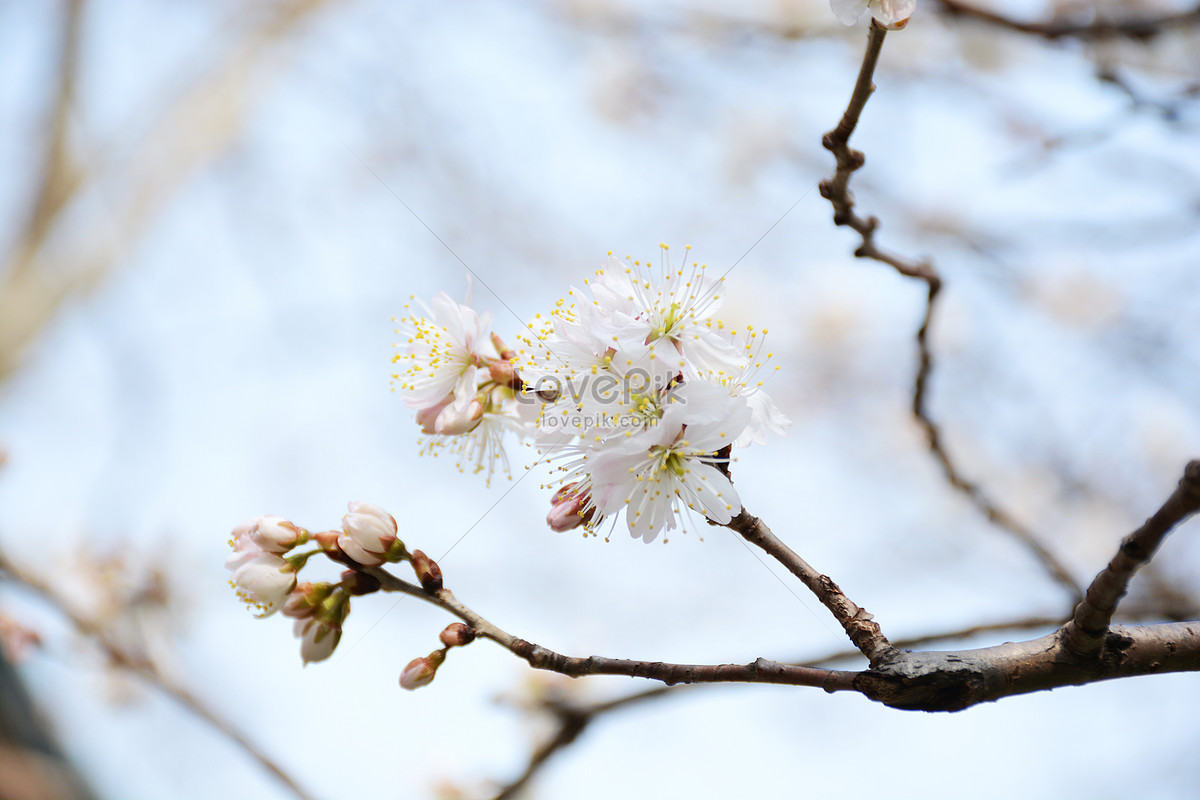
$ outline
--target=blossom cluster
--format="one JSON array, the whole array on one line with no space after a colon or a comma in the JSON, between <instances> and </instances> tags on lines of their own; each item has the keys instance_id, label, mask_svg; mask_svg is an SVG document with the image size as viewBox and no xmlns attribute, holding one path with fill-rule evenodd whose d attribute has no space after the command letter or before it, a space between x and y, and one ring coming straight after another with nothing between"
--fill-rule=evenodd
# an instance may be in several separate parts
<instances>
[{"instance_id":1,"label":"blossom cluster","mask_svg":"<svg viewBox=\"0 0 1200 800\"><path fill-rule=\"evenodd\" d=\"M339 530L313 534L289 521L273 516L260 516L245 521L233 530L230 542L233 552L226 561L226 568L232 573L229 581L241 599L263 618L278 611L295 620L294 635L301 640L301 653L304 664L323 660L332 655L341 637L342 624L350 612L350 595L363 594L379 589L366 574L352 570L343 575L340 583L299 581L298 574L312 556L322 553L348 565L375 566L385 563L413 559L397 536L398 529L395 519L383 509L367 503L352 502ZM316 546L306 552L297 549L310 542Z\"/></svg>"},{"instance_id":2,"label":"blossom cluster","mask_svg":"<svg viewBox=\"0 0 1200 800\"><path fill-rule=\"evenodd\" d=\"M684 509L693 509L714 523L727 524L742 508L728 470L732 448L763 442L768 431L781 435L789 423L765 392L759 374L771 356L762 352L766 330L729 328L715 316L722 303L723 279L714 279L699 262L672 264L667 246L661 245L659 265L610 255L601 268L515 337L517 349L509 349L497 335L485 336L490 317L440 294L421 316L410 313L400 327L407 336L394 360L405 368L392 376L425 433L431 436L426 449L455 448L463 465L492 474L498 461L508 471L503 437L510 432L533 442L556 471L548 523L557 532L582 526L587 532L623 514L630 535L651 542L664 530L674 530Z\"/></svg>"},{"instance_id":3,"label":"blossom cluster","mask_svg":"<svg viewBox=\"0 0 1200 800\"><path fill-rule=\"evenodd\" d=\"M294 635L301 640L301 657L305 665L330 658L341 639L343 625L350 613L350 598L377 592L384 586L370 568L405 561L410 562L419 586L401 583L402 590L439 597L444 589L441 568L419 549L409 552L399 537L395 518L378 506L361 502L351 502L339 530L312 533L286 520L271 516L253 517L234 528L230 542L233 552L225 563L231 574L230 582L240 598L264 618L278 611L294 620ZM461 622L449 625L439 636L443 647L410 662L400 674L400 687L412 690L430 683L451 648L467 645L477 637L475 629ZM346 567L337 582L299 580L298 573L318 554ZM315 545L310 550L300 550L306 544Z\"/></svg>"}]
</instances>

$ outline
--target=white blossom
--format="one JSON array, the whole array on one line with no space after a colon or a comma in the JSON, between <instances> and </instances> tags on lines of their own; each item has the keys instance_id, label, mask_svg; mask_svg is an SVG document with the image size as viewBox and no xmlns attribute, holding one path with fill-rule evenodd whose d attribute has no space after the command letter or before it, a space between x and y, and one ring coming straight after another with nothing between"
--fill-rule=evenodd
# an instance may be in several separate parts
<instances>
[{"instance_id":1,"label":"white blossom","mask_svg":"<svg viewBox=\"0 0 1200 800\"><path fill-rule=\"evenodd\" d=\"M647 263L609 256L606 268L597 271L594 280L589 282L593 298L591 305L584 305L589 323L612 340L617 348L633 351L656 342L670 343L681 357L679 363L682 372L696 374L738 369L745 363L743 357L722 332L723 324L714 317L722 302L723 279L713 279L706 273L706 266L696 262L674 266L668 260L668 247L660 244L661 262L657 270ZM684 250L690 255L690 246Z\"/></svg>"},{"instance_id":2,"label":"white blossom","mask_svg":"<svg viewBox=\"0 0 1200 800\"><path fill-rule=\"evenodd\" d=\"M744 333L732 332L733 337L741 336L747 361L741 370L723 374L711 373L702 377L711 382L724 386L731 395L744 398L751 411L750 420L746 428L734 443L735 449L755 444L765 444L767 431L783 437L791 424L791 420L779 410L765 390L766 379L759 378L759 374L774 354L762 351L767 330L756 331L753 326L747 326ZM772 371L779 370L777 365Z\"/></svg>"},{"instance_id":3,"label":"white blossom","mask_svg":"<svg viewBox=\"0 0 1200 800\"><path fill-rule=\"evenodd\" d=\"M916 0L830 0L831 9L841 22L848 26L855 25L869 8L872 17L882 26L891 30L902 29L916 9Z\"/></svg>"},{"instance_id":4,"label":"white blossom","mask_svg":"<svg viewBox=\"0 0 1200 800\"><path fill-rule=\"evenodd\" d=\"M294 566L279 555L261 550L254 546L246 546L230 555L226 562L226 568L233 573L229 581L242 601L259 612L258 616L269 616L279 608L296 585L297 580Z\"/></svg>"},{"instance_id":5,"label":"white blossom","mask_svg":"<svg viewBox=\"0 0 1200 800\"><path fill-rule=\"evenodd\" d=\"M486 332L492 318L489 312L479 314L470 306L472 293L469 288L466 304L459 304L444 293L435 294L430 308L416 300L422 314L405 305L408 315L398 321L398 332L406 337L396 346L404 349L393 357L393 362L404 366L402 371L393 374L408 406L419 411L445 403L449 395L464 407L476 393L478 368L488 356L494 358Z\"/></svg>"},{"instance_id":6,"label":"white blossom","mask_svg":"<svg viewBox=\"0 0 1200 800\"><path fill-rule=\"evenodd\" d=\"M406 340L395 345L403 351L394 356L393 361L404 366L392 376L408 406L414 410L425 437L420 440L421 454L453 453L460 471L485 472L489 483L498 467L511 477L511 466L503 443L508 433L530 434L537 411L536 403L525 409L517 403L514 387L520 386L511 361L514 355L495 334L486 335L491 313L477 313L471 306L470 288L466 303L459 305L442 292L435 296L431 308L419 303L422 313L411 311L399 323Z\"/></svg>"},{"instance_id":7,"label":"white blossom","mask_svg":"<svg viewBox=\"0 0 1200 800\"><path fill-rule=\"evenodd\" d=\"M741 509L740 499L730 480L716 465L726 463L718 453L732 444L749 422L750 411L745 400L730 395L721 387L703 383L685 384L672 390L673 399L666 402L657 423L623 436L581 442L574 461L565 468L567 481L577 481L591 500L580 509L580 514L595 514L589 527L624 510L630 535L651 542L664 530L673 530L684 507L697 511L716 523L727 524Z\"/></svg>"}]
</instances>

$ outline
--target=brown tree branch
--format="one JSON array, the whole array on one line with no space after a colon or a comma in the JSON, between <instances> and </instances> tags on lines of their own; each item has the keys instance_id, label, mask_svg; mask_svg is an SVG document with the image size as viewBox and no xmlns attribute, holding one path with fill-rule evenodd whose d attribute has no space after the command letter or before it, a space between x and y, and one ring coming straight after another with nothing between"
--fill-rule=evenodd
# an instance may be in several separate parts
<instances>
[{"instance_id":1,"label":"brown tree branch","mask_svg":"<svg viewBox=\"0 0 1200 800\"><path fill-rule=\"evenodd\" d=\"M761 658L747 664L717 664L703 665L667 663L593 656L566 656L508 633L459 601L450 590L443 588L432 593L399 578L379 567L360 567L361 571L375 577L383 590L399 592L421 598L453 614L475 629L477 637L490 639L529 663L533 668L555 672L572 677L591 675L616 675L657 680L669 685L680 684L722 682L769 683L820 687L829 692L849 690L855 673L833 670L824 670L785 664Z\"/></svg>"},{"instance_id":2,"label":"brown tree branch","mask_svg":"<svg viewBox=\"0 0 1200 800\"><path fill-rule=\"evenodd\" d=\"M1186 622L1133 627L1113 626L1106 635L1100 658L1080 659L1067 648L1063 629L1035 640L972 650L906 653L882 668L866 670L857 677L853 687L871 699L901 710L954 711L1005 697L1069 686L1076 686L1106 680L1164 673L1200 671L1200 622Z\"/></svg>"},{"instance_id":3,"label":"brown tree branch","mask_svg":"<svg viewBox=\"0 0 1200 800\"><path fill-rule=\"evenodd\" d=\"M873 664L892 655L894 650L870 614L852 602L828 576L821 574L774 535L760 519L751 515L744 509L728 523L728 527L738 533L750 543L758 546L782 564L808 588L832 614L861 653Z\"/></svg>"},{"instance_id":4,"label":"brown tree branch","mask_svg":"<svg viewBox=\"0 0 1200 800\"><path fill-rule=\"evenodd\" d=\"M783 663L761 658L748 664L689 665L600 657L575 657L562 655L509 634L457 600L449 590L426 591L377 567L360 567L361 571L376 577L382 589L414 595L449 612L471 625L479 636L493 640L534 667L574 677L600 674L647 678L669 684L748 682L820 687L827 691L857 691L871 699L902 710L953 711L1009 696L1117 678L1181 671L1200 671L1200 621L1133 627L1115 626L1107 630L1099 657L1081 657L1068 647L1069 625L1034 640L977 649L917 652L903 651L888 645L864 648L873 655L869 670L854 672ZM1187 499L1182 509L1173 506L1154 529L1195 510L1195 499ZM847 614L854 606L837 591L827 605L841 608L834 613ZM861 621L859 609L849 618ZM1189 477L1188 496L1194 491ZM1196 470L1189 464L1189 476Z\"/></svg>"},{"instance_id":5,"label":"brown tree branch","mask_svg":"<svg viewBox=\"0 0 1200 800\"><path fill-rule=\"evenodd\" d=\"M661 686L625 695L611 700L579 706L556 697L540 704L556 718L557 726L553 734L535 748L524 771L496 794L493 800L510 800L532 781L554 754L573 744L592 722L605 714L647 701L676 696L683 692L717 684L691 684L693 685ZM892 644L896 647L913 647L939 641L961 639L984 632L1054 627L1060 620L1041 617L1027 617L1002 622L977 625L899 640ZM794 663L800 666L825 667L836 662L863 655L858 649L846 649L817 658Z\"/></svg>"},{"instance_id":6,"label":"brown tree branch","mask_svg":"<svg viewBox=\"0 0 1200 800\"><path fill-rule=\"evenodd\" d=\"M704 687L718 684L691 684L693 685L661 686L625 695L611 700L585 705L574 704L558 699L548 700L541 705L556 718L558 726L553 734L535 748L524 771L495 796L493 800L506 800L517 795L541 770L554 754L574 743L590 724L605 714L648 701L672 697ZM1060 619L1040 616L1032 616L941 631L897 640L892 643L895 648L911 648L940 642L962 640L982 633L1052 628L1059 624ZM862 655L858 649L844 649L820 657L793 662L799 666L824 667ZM1145 616L1158 616L1148 612Z\"/></svg>"},{"instance_id":7,"label":"brown tree branch","mask_svg":"<svg viewBox=\"0 0 1200 800\"><path fill-rule=\"evenodd\" d=\"M139 677L234 743L296 796L302 800L313 800L312 796L305 790L280 766L229 721L222 718L203 701L173 678L158 668L153 659L141 652L135 652L123 645L101 624L78 611L45 580L13 564L4 554L0 552L0 577L37 595L69 621L78 633L98 646L111 664Z\"/></svg>"},{"instance_id":8,"label":"brown tree branch","mask_svg":"<svg viewBox=\"0 0 1200 800\"><path fill-rule=\"evenodd\" d=\"M928 409L929 385L934 364L929 336L943 281L930 261L915 261L879 248L875 243L875 234L880 222L876 217L862 217L855 211L853 194L849 190L850 177L866 163L863 153L850 147L848 143L867 101L874 90L872 78L887 30L872 22L865 55L847 108L836 128L825 135L822 144L835 156L836 168L833 177L820 183L820 193L833 205L835 225L851 227L861 238L861 244L854 252L855 257L871 259L890 266L903 276L923 281L927 286L926 307L916 337L918 349L918 365L914 383L912 412L925 434L928 448L941 467L946 481L965 496L992 522L1020 541L1035 557L1050 576L1070 593L1076 602L1083 597L1082 590L1061 561L1043 545L1035 534L992 500L977 483L967 478L952 458L943 443L941 430Z\"/></svg>"},{"instance_id":9,"label":"brown tree branch","mask_svg":"<svg viewBox=\"0 0 1200 800\"><path fill-rule=\"evenodd\" d=\"M1150 561L1160 544L1172 530L1200 509L1200 460L1194 460L1187 465L1178 486L1162 507L1139 528L1124 539L1117 552L1104 570L1092 581L1083 600L1076 608L1072 619L1064 629L1067 647L1078 656L1091 657L1099 654L1117 605L1126 592L1130 581L1137 570Z\"/></svg>"},{"instance_id":10,"label":"brown tree branch","mask_svg":"<svg viewBox=\"0 0 1200 800\"><path fill-rule=\"evenodd\" d=\"M1094 19L1083 22L1075 22L1065 19L1054 19L1044 22L1028 22L1015 19L961 0L938 0L940 7L947 16L969 19L1016 32L1038 36L1050 40L1065 38L1076 38L1090 40L1121 38L1148 40L1171 28L1200 24L1200 6L1181 12L1141 17L1129 17L1122 19Z\"/></svg>"}]
</instances>

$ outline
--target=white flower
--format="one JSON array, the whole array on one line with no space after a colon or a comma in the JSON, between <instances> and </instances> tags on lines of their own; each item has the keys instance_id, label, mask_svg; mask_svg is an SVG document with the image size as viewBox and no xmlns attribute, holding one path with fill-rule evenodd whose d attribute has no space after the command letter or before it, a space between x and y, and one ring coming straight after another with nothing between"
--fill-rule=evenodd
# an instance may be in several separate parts
<instances>
[{"instance_id":1,"label":"white flower","mask_svg":"<svg viewBox=\"0 0 1200 800\"><path fill-rule=\"evenodd\" d=\"M739 394L745 398L751 413L750 421L747 427L734 443L734 448L740 448L755 444L766 444L766 431L782 437L793 422L779 410L767 393L758 386L751 386Z\"/></svg>"},{"instance_id":2,"label":"white flower","mask_svg":"<svg viewBox=\"0 0 1200 800\"><path fill-rule=\"evenodd\" d=\"M725 387L731 395L745 398L751 411L751 418L747 427L734 443L735 448L747 447L751 444L765 444L767 431L783 437L792 423L778 408L764 390L766 379L758 379L758 373L774 355L768 351L765 355L761 352L767 330L757 331L752 326L748 326L742 336L744 343L743 347L748 359L742 370L724 374L710 374L702 376L707 380ZM737 332L732 332L733 337L738 337Z\"/></svg>"},{"instance_id":3,"label":"white flower","mask_svg":"<svg viewBox=\"0 0 1200 800\"><path fill-rule=\"evenodd\" d=\"M404 552L404 544L397 538L398 527L394 518L382 508L363 502L350 502L348 506L349 512L342 520L343 533L338 537L339 549L353 560L365 566L376 566L387 561L393 561Z\"/></svg>"},{"instance_id":4,"label":"white flower","mask_svg":"<svg viewBox=\"0 0 1200 800\"><path fill-rule=\"evenodd\" d=\"M464 406L476 392L478 367L489 357L494 358L486 332L491 319L490 311L479 315L470 305L472 292L469 288L466 304L459 304L444 293L435 294L431 309L419 303L424 314L415 314L407 304L408 316L398 322L400 326L397 332L407 335L405 341L396 345L405 349L393 357L393 363L404 364L404 371L392 374L411 409L423 410L445 403L447 396L453 396Z\"/></svg>"},{"instance_id":5,"label":"white flower","mask_svg":"<svg viewBox=\"0 0 1200 800\"><path fill-rule=\"evenodd\" d=\"M871 14L878 23L889 30L896 30L904 27L916 9L916 0L830 0L831 9L841 22L848 26L856 24L866 11L870 9Z\"/></svg>"},{"instance_id":6,"label":"white flower","mask_svg":"<svg viewBox=\"0 0 1200 800\"><path fill-rule=\"evenodd\" d=\"M685 374L699 374L740 369L745 359L722 332L722 323L713 317L723 301L720 292L723 280L710 278L701 264L672 266L667 259L668 248L664 243L661 247L662 261L655 281L650 263L617 259L610 254L606 269L597 270L595 281L588 282L594 298L590 307L586 306L589 324L611 338L617 348L635 352L638 348L658 342L670 343L682 357L680 365Z\"/></svg>"},{"instance_id":7,"label":"white flower","mask_svg":"<svg viewBox=\"0 0 1200 800\"><path fill-rule=\"evenodd\" d=\"M421 454L437 454L446 450L457 453L460 471L470 462L473 472L487 472L489 484L498 463L510 475L510 467L502 440L509 430L524 436L530 432L537 408L517 408L514 387L521 387L511 362L514 355L495 334L486 335L491 313L477 313L471 307L471 287L464 305L455 302L442 292L435 296L430 309L421 304L422 314L411 311L399 324L407 340L396 345L404 351L395 355L392 362L406 365L402 372L393 373L393 382L398 385L407 405L416 411L417 421L428 438L421 439Z\"/></svg>"},{"instance_id":8,"label":"white flower","mask_svg":"<svg viewBox=\"0 0 1200 800\"><path fill-rule=\"evenodd\" d=\"M259 611L258 616L269 616L279 608L296 585L297 580L294 566L279 555L246 547L236 551L226 560L226 568L233 572L230 581L240 599L249 606Z\"/></svg>"},{"instance_id":9,"label":"white flower","mask_svg":"<svg viewBox=\"0 0 1200 800\"><path fill-rule=\"evenodd\" d=\"M730 446L748 424L750 412L745 400L729 395L723 387L702 383L684 384L673 391L676 402L667 402L657 423L624 436L581 443L579 457L568 468L565 480L579 481L590 500L581 507L580 514L595 513L592 525L625 509L627 527L633 537L652 542L662 530L675 529L677 515L685 505L719 524L727 524L741 509L740 499L730 480L713 464L724 463L718 452Z\"/></svg>"},{"instance_id":10,"label":"white flower","mask_svg":"<svg viewBox=\"0 0 1200 800\"><path fill-rule=\"evenodd\" d=\"M517 362L528 391L547 401L539 418L539 433L562 442L581 436L604 436L656 421L661 412L658 402L667 388L678 381L742 371L748 361L713 315L720 306L720 281L709 279L698 262L689 267L669 265L666 245L662 245L663 262L656 277L648 264L612 258L586 282L591 295L574 287L557 305L549 321L540 321L533 337L523 338L529 350L522 350Z\"/></svg>"}]
</instances>

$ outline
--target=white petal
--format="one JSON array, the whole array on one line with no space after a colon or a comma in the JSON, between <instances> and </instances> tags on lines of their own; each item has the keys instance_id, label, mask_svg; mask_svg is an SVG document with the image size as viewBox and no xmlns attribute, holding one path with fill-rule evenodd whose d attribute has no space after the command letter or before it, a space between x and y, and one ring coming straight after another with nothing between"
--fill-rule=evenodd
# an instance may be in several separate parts
<instances>
[{"instance_id":1,"label":"white petal","mask_svg":"<svg viewBox=\"0 0 1200 800\"><path fill-rule=\"evenodd\" d=\"M681 479L685 489L683 495L685 500L710 519L720 524L727 524L741 509L740 499L731 482L719 470L707 464L692 460Z\"/></svg>"},{"instance_id":2,"label":"white petal","mask_svg":"<svg viewBox=\"0 0 1200 800\"><path fill-rule=\"evenodd\" d=\"M850 26L855 24L859 19L868 6L868 0L830 0L830 5L833 12L844 25Z\"/></svg>"},{"instance_id":3,"label":"white petal","mask_svg":"<svg viewBox=\"0 0 1200 800\"><path fill-rule=\"evenodd\" d=\"M872 16L882 24L888 26L911 17L916 7L916 0L871 0L870 4Z\"/></svg>"}]
</instances>

